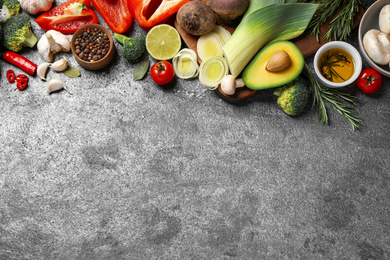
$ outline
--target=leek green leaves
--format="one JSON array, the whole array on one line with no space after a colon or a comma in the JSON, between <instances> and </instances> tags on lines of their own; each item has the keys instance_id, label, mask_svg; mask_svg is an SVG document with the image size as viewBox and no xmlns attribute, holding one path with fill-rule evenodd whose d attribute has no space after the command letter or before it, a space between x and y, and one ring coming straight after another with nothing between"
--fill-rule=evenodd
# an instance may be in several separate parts
<instances>
[{"instance_id":1,"label":"leek green leaves","mask_svg":"<svg viewBox=\"0 0 390 260\"><path fill-rule=\"evenodd\" d=\"M266 0L251 0L247 11L232 36L223 47L224 55L226 57L231 73L234 77L238 76L249 62L263 46L272 41L279 40L288 40L299 36L304 32L317 9L318 4L304 3L285 3L285 1L279 0L272 1ZM279 5L274 3L279 1Z\"/></svg>"}]
</instances>

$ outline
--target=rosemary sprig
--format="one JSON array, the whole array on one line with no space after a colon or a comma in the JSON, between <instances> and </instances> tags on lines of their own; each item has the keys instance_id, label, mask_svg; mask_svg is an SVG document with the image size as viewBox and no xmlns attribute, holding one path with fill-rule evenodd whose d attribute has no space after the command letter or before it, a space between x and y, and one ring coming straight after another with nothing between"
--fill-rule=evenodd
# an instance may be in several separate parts
<instances>
[{"instance_id":1,"label":"rosemary sprig","mask_svg":"<svg viewBox=\"0 0 390 260\"><path fill-rule=\"evenodd\" d=\"M350 0L346 7L343 9L335 19L331 21L329 30L328 31L324 36L325 41L326 40L332 40L332 38L336 40L347 40L347 37L350 35L351 31L351 26L352 26L355 15L359 12L359 5L360 5L366 0Z\"/></svg>"},{"instance_id":2,"label":"rosemary sprig","mask_svg":"<svg viewBox=\"0 0 390 260\"><path fill-rule=\"evenodd\" d=\"M308 26L309 31L316 37L317 41L319 41L320 29L321 25L325 23L327 21L332 18L332 17L335 13L337 9L345 0L322 0L320 3L316 13L315 13Z\"/></svg>"},{"instance_id":3,"label":"rosemary sprig","mask_svg":"<svg viewBox=\"0 0 390 260\"><path fill-rule=\"evenodd\" d=\"M324 35L323 40L343 40L345 41L350 34L353 21L354 17L359 11L359 5L363 4L366 0L350 0L340 13L330 23L328 32ZM319 42L320 28L324 23L332 18L336 12L339 7L348 0L321 0L318 8L316 13L313 17L308 26L308 29L316 38Z\"/></svg>"},{"instance_id":4,"label":"rosemary sprig","mask_svg":"<svg viewBox=\"0 0 390 260\"><path fill-rule=\"evenodd\" d=\"M355 106L358 101L358 98L350 93L343 92L339 90L327 87L320 84L311 72L306 63L305 64L305 71L308 76L310 84L311 90L313 93L314 100L312 105L317 107L317 114L319 121L323 124L328 124L329 122L327 107L325 101L338 112L346 117L351 124L354 131L359 128L359 124L362 120L360 119L358 114L355 110L353 106L347 105L342 101L348 102Z\"/></svg>"}]
</instances>

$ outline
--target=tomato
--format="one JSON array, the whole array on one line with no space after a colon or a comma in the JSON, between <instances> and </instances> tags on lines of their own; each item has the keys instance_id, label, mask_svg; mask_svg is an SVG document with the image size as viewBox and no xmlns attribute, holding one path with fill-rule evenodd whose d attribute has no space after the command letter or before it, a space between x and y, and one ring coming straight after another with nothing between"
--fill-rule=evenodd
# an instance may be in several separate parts
<instances>
[{"instance_id":1,"label":"tomato","mask_svg":"<svg viewBox=\"0 0 390 260\"><path fill-rule=\"evenodd\" d=\"M151 67L151 76L153 81L159 85L165 85L169 83L173 80L174 76L175 75L173 66L170 62L166 61L160 61L156 63Z\"/></svg>"},{"instance_id":2,"label":"tomato","mask_svg":"<svg viewBox=\"0 0 390 260\"><path fill-rule=\"evenodd\" d=\"M383 80L381 75L378 72L371 68L365 68L367 69L363 69L358 78L356 81L357 87L363 92L367 94L372 94L376 92L381 88Z\"/></svg>"}]
</instances>

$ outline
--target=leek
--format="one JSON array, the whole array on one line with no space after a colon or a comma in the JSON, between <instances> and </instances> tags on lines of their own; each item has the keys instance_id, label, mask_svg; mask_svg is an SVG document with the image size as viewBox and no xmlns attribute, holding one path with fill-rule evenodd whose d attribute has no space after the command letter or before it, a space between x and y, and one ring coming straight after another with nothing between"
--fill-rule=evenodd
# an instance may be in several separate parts
<instances>
[{"instance_id":1,"label":"leek","mask_svg":"<svg viewBox=\"0 0 390 260\"><path fill-rule=\"evenodd\" d=\"M197 60L197 54L193 50L188 48L184 48L173 58L172 63L174 67L174 70L176 74L179 78L186 79L192 78L198 76L198 70L199 68Z\"/></svg>"},{"instance_id":2,"label":"leek","mask_svg":"<svg viewBox=\"0 0 390 260\"><path fill-rule=\"evenodd\" d=\"M234 77L238 76L253 57L264 45L272 41L279 40L287 40L295 38L304 32L313 15L316 11L318 4L304 3L289 3L287 4L269 4L257 10L249 9L250 13L246 14L236 29L229 41L223 46L224 56L226 57L231 73ZM262 0L252 0L250 4L263 6L258 4Z\"/></svg>"},{"instance_id":3,"label":"leek","mask_svg":"<svg viewBox=\"0 0 390 260\"><path fill-rule=\"evenodd\" d=\"M199 69L199 80L201 84L208 88L212 90L216 89L220 83L223 77L227 75L229 71L228 66L226 61L224 57L215 56L201 63Z\"/></svg>"},{"instance_id":4,"label":"leek","mask_svg":"<svg viewBox=\"0 0 390 260\"><path fill-rule=\"evenodd\" d=\"M203 61L204 59L204 61L212 57L218 56L222 57L223 55L223 51L222 49L223 45L223 41L217 32L210 32L210 33L200 36L197 43L197 51L199 58Z\"/></svg>"},{"instance_id":5,"label":"leek","mask_svg":"<svg viewBox=\"0 0 390 260\"><path fill-rule=\"evenodd\" d=\"M231 37L231 33L223 27L219 25L215 25L212 31L213 32L217 33L217 34L221 37L222 41L223 46Z\"/></svg>"}]
</instances>

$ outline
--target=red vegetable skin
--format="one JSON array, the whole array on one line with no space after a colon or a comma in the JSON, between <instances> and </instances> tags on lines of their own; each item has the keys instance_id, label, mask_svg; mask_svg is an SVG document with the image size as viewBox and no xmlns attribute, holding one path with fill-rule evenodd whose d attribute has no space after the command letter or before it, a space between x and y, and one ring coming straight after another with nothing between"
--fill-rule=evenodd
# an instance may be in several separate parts
<instances>
[{"instance_id":1,"label":"red vegetable skin","mask_svg":"<svg viewBox=\"0 0 390 260\"><path fill-rule=\"evenodd\" d=\"M181 6L190 1L190 0L157 1L144 0L128 0L128 6L132 16L136 19L138 23L143 30L148 31L154 26L165 22L174 14L179 10Z\"/></svg>"},{"instance_id":2,"label":"red vegetable skin","mask_svg":"<svg viewBox=\"0 0 390 260\"><path fill-rule=\"evenodd\" d=\"M174 69L172 64L166 61L159 61L152 66L151 71L151 75L152 79L156 84L161 85L165 85L169 83L173 80L175 74L174 73Z\"/></svg>"},{"instance_id":3,"label":"red vegetable skin","mask_svg":"<svg viewBox=\"0 0 390 260\"><path fill-rule=\"evenodd\" d=\"M25 72L33 76L37 68L37 65L31 61L17 53L7 51L7 52L4 53L3 58L5 61L21 69Z\"/></svg>"},{"instance_id":4,"label":"red vegetable skin","mask_svg":"<svg viewBox=\"0 0 390 260\"><path fill-rule=\"evenodd\" d=\"M93 5L95 8L101 15L108 25L114 32L119 33L123 33L127 31L130 27L132 23L132 17L128 8L128 0L92 0Z\"/></svg>"},{"instance_id":5,"label":"red vegetable skin","mask_svg":"<svg viewBox=\"0 0 390 260\"><path fill-rule=\"evenodd\" d=\"M84 25L98 23L98 17L96 13L91 9L91 4L90 0L71 0L53 8L37 17L35 21L42 29L46 31L51 30L55 30L60 32L64 34L71 34L75 32ZM80 14L76 14L71 11L68 7L73 4L80 3L81 5L84 1L85 7L88 9L83 9Z\"/></svg>"},{"instance_id":6,"label":"red vegetable skin","mask_svg":"<svg viewBox=\"0 0 390 260\"><path fill-rule=\"evenodd\" d=\"M15 74L13 70L8 70L6 74L6 76L8 80L10 83L14 83L16 78L15 79Z\"/></svg>"},{"instance_id":7,"label":"red vegetable skin","mask_svg":"<svg viewBox=\"0 0 390 260\"><path fill-rule=\"evenodd\" d=\"M358 78L356 81L357 87L363 92L367 94L372 94L376 92L381 88L383 80L381 75L376 71L375 70L370 68L365 68L367 69L363 69Z\"/></svg>"},{"instance_id":8,"label":"red vegetable skin","mask_svg":"<svg viewBox=\"0 0 390 260\"><path fill-rule=\"evenodd\" d=\"M23 90L27 87L28 81L28 77L27 79L23 78L21 78L21 79L17 81L17 87L19 90Z\"/></svg>"}]
</instances>

